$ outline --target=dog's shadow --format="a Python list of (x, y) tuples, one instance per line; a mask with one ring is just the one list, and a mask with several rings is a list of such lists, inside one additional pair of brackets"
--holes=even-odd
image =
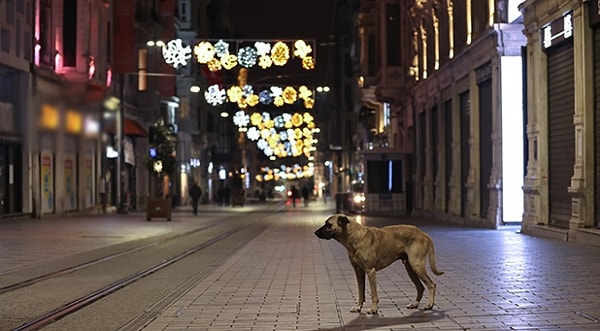
[(401, 325), (431, 322), (445, 318), (446, 314), (442, 311), (430, 311), (418, 310), (407, 316), (401, 317), (386, 317), (380, 313), (379, 315), (368, 315), (364, 313), (357, 314), (355, 318), (340, 327), (328, 328), (319, 328), (320, 331), (326, 330), (333, 331), (344, 331), (365, 330), (376, 329), (384, 327), (389, 327), (397, 325)]

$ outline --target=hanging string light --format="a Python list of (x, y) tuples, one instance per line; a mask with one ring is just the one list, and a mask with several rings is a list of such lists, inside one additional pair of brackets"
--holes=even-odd
[[(274, 104), (275, 106), (280, 107), (286, 104), (294, 104), (297, 100), (302, 100), (306, 109), (312, 109), (314, 106), (313, 92), (305, 86), (301, 86), (297, 89), (288, 85), (284, 88), (277, 86), (272, 86), (255, 94), (255, 89), (250, 85), (238, 86), (240, 85), (233, 85), (226, 89), (222, 89), (216, 84), (209, 86), (205, 94), (205, 98), (208, 103), (214, 106), (220, 105), (226, 102), (236, 103), (240, 104), (244, 107), (248, 106), (253, 107), (260, 103), (264, 105)], [(223, 91), (226, 91), (226, 98), (223, 98)]]
[(163, 48), (163, 55), (165, 62), (176, 68), (187, 65), (192, 52), (197, 63), (208, 65), (209, 71), (230, 70), (239, 65), (245, 68), (251, 68), (257, 66), (263, 69), (267, 69), (273, 66), (284, 66), (293, 58), (300, 58), (302, 68), (306, 70), (313, 70), (315, 66), (312, 43), (304, 40), (287, 41), (283, 40), (271, 42), (267, 41), (256, 41), (236, 40), (231, 43), (221, 40), (214, 42), (208, 40), (198, 41), (193, 47), (184, 45), (180, 38), (167, 42)]

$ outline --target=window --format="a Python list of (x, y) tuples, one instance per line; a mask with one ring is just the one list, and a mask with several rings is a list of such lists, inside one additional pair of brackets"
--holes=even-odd
[(387, 22), (386, 30), (387, 38), (387, 66), (398, 66), (401, 64), (400, 43), (401, 40), (400, 35), (401, 30), (400, 17), (400, 6), (397, 4), (389, 4), (386, 6)]
[(380, 161), (368, 161), (367, 163), (368, 193), (403, 193), (402, 184), (402, 161), (398, 160), (382, 160)]
[(4, 52), (9, 53), (10, 51), (10, 34), (8, 30), (4, 29), (3, 28), (0, 32), (0, 50)]
[(63, 9), (63, 66), (76, 67), (77, 24), (77, 0), (64, 0)]

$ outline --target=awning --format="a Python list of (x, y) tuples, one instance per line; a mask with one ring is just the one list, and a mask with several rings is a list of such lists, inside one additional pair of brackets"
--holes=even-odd
[[(124, 122), (124, 135), (143, 137), (148, 137), (148, 132), (146, 128), (145, 128), (138, 122), (134, 119), (125, 117)], [(116, 125), (113, 120), (106, 125), (105, 132), (112, 134), (115, 134), (115, 129)]]

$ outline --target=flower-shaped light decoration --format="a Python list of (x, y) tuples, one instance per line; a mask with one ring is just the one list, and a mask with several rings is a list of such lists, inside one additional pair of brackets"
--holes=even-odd
[(284, 100), (282, 96), (276, 96), (273, 103), (275, 106), (280, 107), (284, 105), (285, 104)]
[(214, 84), (214, 85), (209, 86), (207, 90), (204, 95), (205, 96), (205, 100), (210, 104), (214, 106), (220, 105), (224, 103), (226, 99), (226, 93), (224, 89), (220, 89), (219, 85), (218, 84)]
[(240, 110), (234, 114), (233, 119), (234, 124), (239, 127), (246, 127), (249, 123), (249, 115), (248, 115), (243, 111)]
[(165, 46), (162, 47), (162, 54), (164, 59), (166, 63), (176, 68), (187, 65), (187, 60), (191, 58), (192, 51), (190, 46), (184, 46), (181, 39), (170, 40)]
[(240, 65), (246, 68), (250, 68), (256, 65), (258, 56), (257, 53), (256, 49), (255, 49), (251, 47), (243, 47), (245, 48), (241, 48), (238, 52), (238, 61)]
[(209, 71), (213, 72), (220, 71), (222, 67), (221, 61), (220, 60), (216, 58), (213, 58), (206, 63), (206, 64), (209, 70)]
[[(289, 41), (277, 41), (272, 45), (271, 41), (254, 41), (252, 46), (240, 46), (239, 43), (248, 43), (248, 41), (234, 41), (234, 48), (238, 50), (230, 50), (230, 43), (223, 40), (213, 41), (199, 41), (191, 47), (183, 45), (180, 39), (176, 39), (168, 42), (163, 47), (163, 56), (166, 62), (176, 68), (187, 65), (187, 61), (193, 54), (197, 62), (209, 66), (209, 71), (215, 71), (223, 69), (230, 70), (239, 65), (249, 69), (257, 65), (264, 69), (268, 69), (274, 65), (279, 66), (283, 66), (287, 64), (292, 56), (301, 60), (301, 67), (307, 70), (312, 70), (315, 66), (315, 60), (313, 54), (313, 45), (303, 40)], [(221, 61), (220, 66), (216, 65), (215, 60)]]
[(265, 155), (272, 159), (289, 157), (310, 156), (315, 149), (312, 145), (316, 142), (313, 138), (314, 118), (311, 113), (284, 113), (272, 117), (270, 113), (266, 112), (261, 113), (255, 112), (249, 116), (249, 124), (251, 127), (247, 129), (246, 134), (249, 140), (253, 141), (257, 141), (257, 147), (262, 150)]
[(226, 42), (222, 40), (219, 40), (218, 42), (214, 44), (214, 48), (217, 56), (220, 58), (225, 57), (223, 56), (229, 55), (229, 43)]
[(268, 148), (268, 144), (266, 140), (262, 138), (257, 141), (257, 147), (262, 150), (264, 150), (267, 146)]
[(284, 66), (288, 61), (290, 57), (290, 53), (288, 45), (283, 42), (279, 41), (281, 42), (277, 42), (272, 48), (271, 51), (271, 58), (276, 66)]
[(206, 41), (203, 41), (194, 46), (194, 53), (196, 57), (198, 63), (205, 64), (214, 59), (215, 53), (216, 53), (215, 49), (211, 43)]
[(266, 55), (261, 55), (258, 60), (258, 64), (261, 68), (265, 69), (270, 68), (273, 64), (273, 62), (270, 56)]
[(271, 44), (267, 42), (262, 42), (259, 41), (255, 42), (254, 46), (256, 49), (256, 51), (257, 55), (261, 56), (265, 55), (269, 55), (269, 54), (271, 50)]
[(247, 137), (252, 141), (257, 141), (260, 137), (260, 132), (256, 127), (252, 127), (248, 129), (247, 133)]
[(247, 101), (248, 106), (253, 107), (257, 105), (259, 103), (259, 99), (258, 95), (254, 94), (250, 94), (246, 99), (246, 103)]
[(304, 58), (309, 54), (312, 52), (312, 47), (309, 45), (303, 40), (297, 40), (294, 44), (294, 49), (293, 55), (302, 58)]
[(287, 86), (283, 91), (283, 92), (282, 96), (285, 103), (289, 104), (293, 104), (297, 99), (297, 94), (296, 90), (292, 87), (291, 86)]
[(315, 68), (315, 61), (313, 57), (309, 56), (302, 58), (302, 65), (303, 69), (307, 70), (311, 70)]
[(279, 115), (274, 118), (274, 123), (276, 128), (283, 128), (284, 126), (284, 120), (282, 115)]
[(229, 101), (235, 103), (239, 102), (243, 95), (242, 89), (240, 86), (234, 85), (227, 90), (227, 97)]
[(250, 85), (244, 85), (242, 88), (242, 95), (246, 98), (254, 94), (254, 90), (252, 86)]
[(304, 107), (307, 109), (312, 109), (314, 106), (314, 101), (315, 103), (314, 99), (310, 98), (309, 99), (305, 99), (304, 102)]

